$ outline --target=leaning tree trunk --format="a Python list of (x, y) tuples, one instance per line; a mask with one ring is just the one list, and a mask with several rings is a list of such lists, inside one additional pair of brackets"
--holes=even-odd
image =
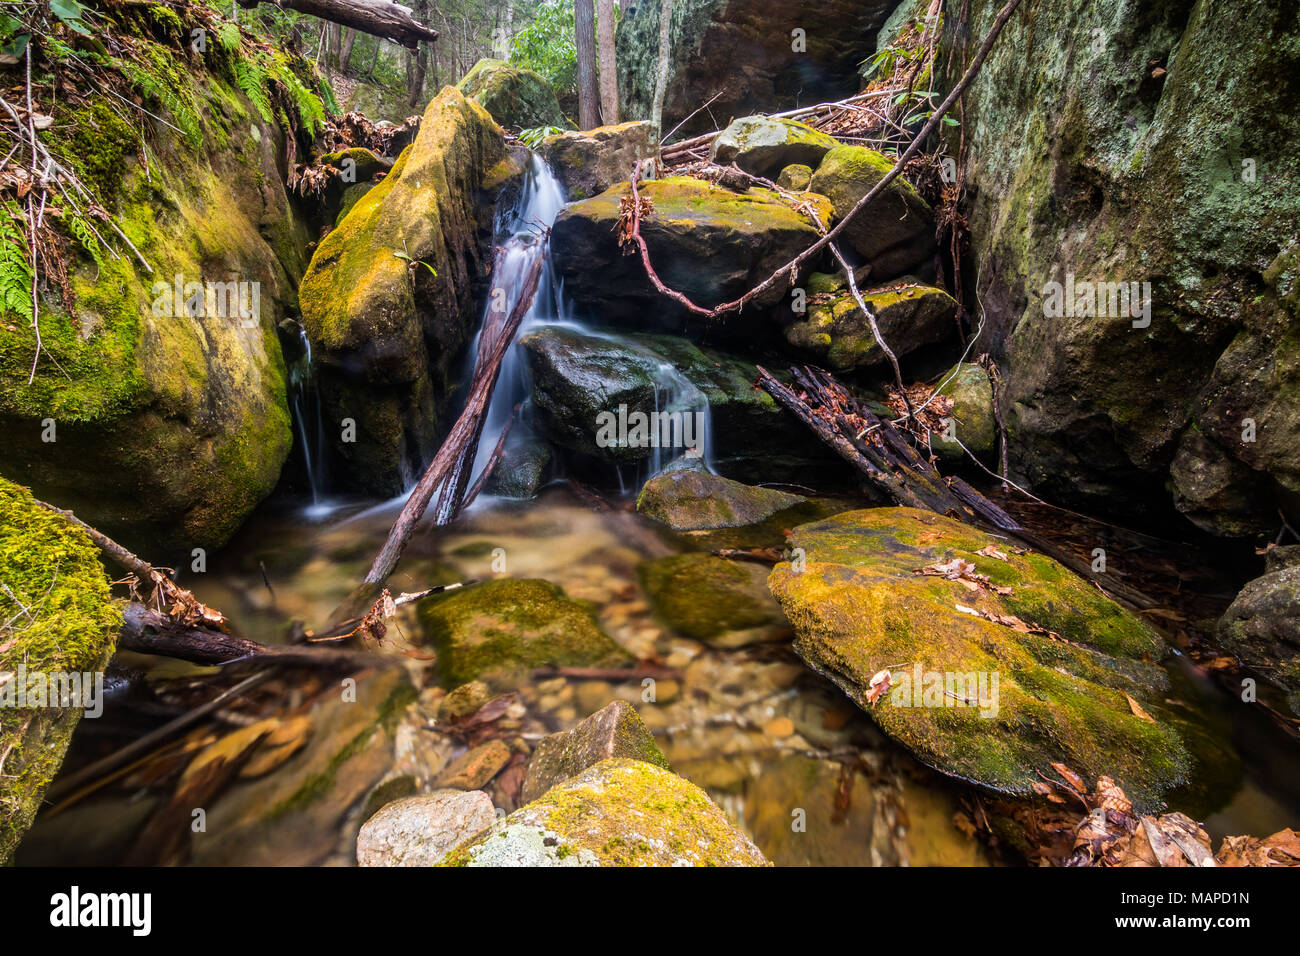
[[(386, 0), (276, 0), (277, 6), (303, 13), (358, 30), (414, 49), (421, 41), (432, 42), (438, 38), (437, 32), (412, 15), (411, 8)], [(240, 6), (252, 9), (263, 0), (238, 0)]]
[(356, 37), (356, 30), (353, 28), (348, 28), (343, 31), (340, 43), (338, 69), (342, 74), (347, 72)]
[(577, 70), (579, 106), (579, 125), (582, 130), (592, 129), (599, 125), (599, 93), (597, 79), (594, 0), (574, 0)]
[(619, 101), (616, 69), (614, 0), (597, 0), (597, 38), (600, 84), (601, 120), (604, 125), (618, 124), (619, 120)]
[(653, 133), (657, 142), (662, 140), (663, 107), (668, 79), (670, 51), (670, 30), (674, 0), (661, 0), (661, 12), (658, 60), (651, 118)]

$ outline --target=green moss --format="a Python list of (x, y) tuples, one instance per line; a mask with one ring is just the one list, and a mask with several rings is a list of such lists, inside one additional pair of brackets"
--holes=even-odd
[(642, 563), (639, 570), (643, 586), (654, 604), (655, 611), (661, 620), (679, 634), (702, 641), (711, 641), (733, 632), (781, 625), (785, 620), (767, 592), (765, 582), (767, 573), (763, 566), (754, 563), (732, 561), (706, 554), (688, 553)]

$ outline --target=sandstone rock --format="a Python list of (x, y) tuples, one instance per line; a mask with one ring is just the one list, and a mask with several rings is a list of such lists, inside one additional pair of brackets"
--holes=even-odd
[(457, 89), (465, 95), (475, 98), (501, 126), (516, 130), (568, 125), (553, 89), (545, 78), (531, 70), (514, 66), (502, 60), (482, 59), (476, 64), (457, 85)]
[(531, 757), (521, 796), (524, 804), (537, 799), (553, 787), (577, 775), (603, 760), (614, 758), (627, 758), (670, 769), (668, 762), (634, 708), (624, 701), (614, 701), (566, 731), (547, 736), (538, 743)]
[(769, 179), (775, 178), (785, 167), (795, 164), (816, 168), (827, 152), (841, 145), (835, 138), (794, 120), (772, 118), (764, 116), (750, 116), (735, 120), (714, 139), (710, 155), (713, 162), (722, 165), (735, 164), (742, 170)]
[(429, 794), (409, 797), (388, 804), (362, 826), (357, 839), (357, 861), (359, 866), (431, 866), (437, 864), (452, 849), (493, 825), (497, 818), (492, 802), (483, 791), (446, 790)]
[(720, 476), (694, 471), (669, 471), (653, 478), (643, 486), (637, 500), (637, 511), (678, 531), (689, 531), (736, 527), (759, 523), (781, 512), (807, 502), (805, 497), (777, 490), (746, 485)]
[[(605, 126), (586, 131), (570, 131), (548, 137), (539, 151), (565, 187), (570, 201), (577, 201), (595, 196), (619, 183), (630, 181), (638, 161), (655, 160), (656, 153), (649, 122), (630, 122), (617, 125)], [(653, 172), (653, 166), (645, 166), (642, 173)]]

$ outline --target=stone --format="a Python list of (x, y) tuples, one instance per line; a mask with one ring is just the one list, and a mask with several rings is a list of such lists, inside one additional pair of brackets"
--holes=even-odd
[(472, 838), (494, 824), (497, 818), (492, 802), (486, 793), (477, 790), (467, 791), (446, 790), (433, 793), (410, 797), (387, 804), (361, 827), (357, 840), (356, 853), (358, 866), (433, 866), (460, 843)]
[(650, 124), (642, 120), (583, 131), (569, 131), (553, 135), (543, 141), (540, 153), (565, 188), (569, 201), (576, 201), (596, 196), (619, 183), (631, 181), (638, 160), (643, 162), (643, 173), (650, 173), (657, 154)]
[(1300, 716), (1300, 565), (1294, 564), (1272, 571), (1247, 583), (1218, 623), (1217, 635), (1221, 644), (1270, 683), (1287, 691), (1290, 708)]
[(568, 125), (552, 87), (546, 79), (534, 71), (512, 65), (504, 61), (490, 58), (478, 61), (455, 88), (465, 95), (475, 98), (500, 125), (515, 131), (554, 126), (563, 127)]
[(813, 168), (803, 164), (791, 164), (781, 170), (776, 180), (778, 185), (784, 189), (794, 192), (800, 192), (808, 190), (810, 186)]
[(714, 139), (710, 154), (711, 161), (720, 165), (734, 164), (744, 171), (773, 180), (787, 166), (798, 163), (815, 169), (827, 153), (841, 144), (835, 138), (794, 120), (750, 115), (735, 120)]
[(531, 757), (521, 795), (522, 802), (528, 803), (540, 797), (554, 786), (580, 774), (589, 767), (609, 758), (624, 758), (641, 761), (670, 770), (668, 762), (634, 708), (624, 701), (613, 701), (569, 730), (544, 737), (537, 745)]
[(953, 400), (951, 416), (956, 441), (948, 441), (940, 434), (931, 434), (931, 448), (943, 458), (954, 461), (961, 461), (967, 458), (963, 446), (979, 457), (989, 460), (996, 459), (997, 428), (993, 405), (993, 389), (988, 373), (982, 366), (974, 363), (959, 363), (940, 377), (938, 392)]
[(807, 502), (805, 497), (773, 489), (750, 486), (713, 474), (691, 471), (670, 471), (652, 478), (643, 487), (637, 498), (637, 511), (678, 531), (689, 531), (739, 527), (759, 523), (781, 512)]
[(511, 751), (508, 745), (500, 740), (492, 740), (468, 750), (449, 764), (434, 780), (434, 785), (439, 788), (463, 790), (475, 790), (484, 786), (502, 770), (511, 757)]
[(508, 446), (485, 486), (486, 493), (514, 499), (530, 499), (534, 497), (546, 479), (552, 460), (550, 447), (544, 442), (528, 439)]
[(679, 634), (717, 647), (734, 648), (756, 643), (788, 640), (792, 635), (788, 622), (767, 588), (768, 568), (755, 562), (729, 560), (704, 553), (693, 552), (647, 561), (639, 567), (641, 581), (659, 620)]

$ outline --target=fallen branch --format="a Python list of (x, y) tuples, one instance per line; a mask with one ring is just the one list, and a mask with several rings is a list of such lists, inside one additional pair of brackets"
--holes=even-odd
[[(434, 42), (438, 37), (438, 32), (415, 18), (411, 8), (388, 0), (274, 0), (276, 6), (310, 15), (388, 40), (414, 50), (420, 42)], [(263, 0), (238, 0), (240, 6), (250, 10)]]

